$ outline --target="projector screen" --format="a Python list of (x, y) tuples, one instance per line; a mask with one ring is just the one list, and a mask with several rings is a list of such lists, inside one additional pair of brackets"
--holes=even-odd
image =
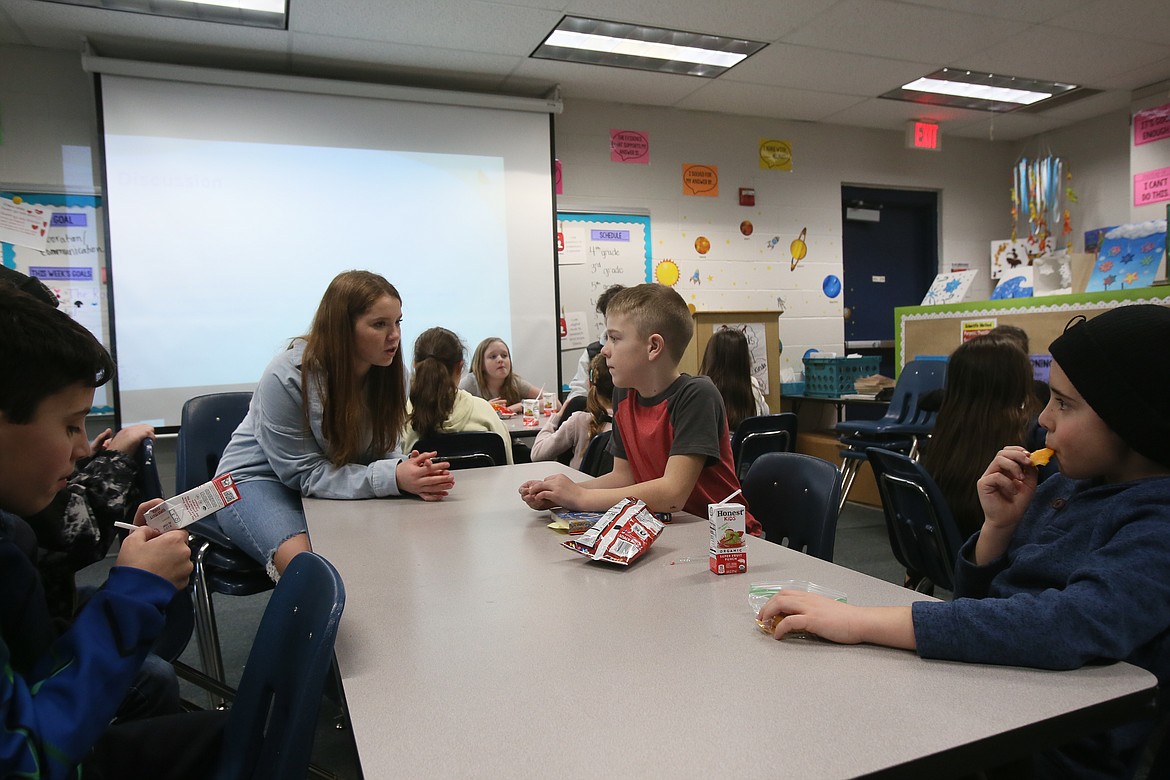
[(544, 113), (159, 80), (102, 74), (100, 82), (111, 304), (111, 338), (118, 365), (115, 399), (119, 425), (145, 421), (163, 429), (179, 425), (182, 402), (198, 394), (253, 388), (266, 364), (296, 336), (306, 333), (324, 288), (339, 271), (356, 268), (379, 272), (398, 288), (403, 300), (402, 355), (409, 365), (416, 336), (436, 324), (459, 333), (471, 353), (482, 338), (499, 335), (512, 347), (514, 370), (535, 384), (559, 389), (551, 132), (551, 119)]

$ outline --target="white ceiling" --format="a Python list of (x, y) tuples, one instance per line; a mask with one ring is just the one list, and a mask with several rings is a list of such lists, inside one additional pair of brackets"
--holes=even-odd
[[(1170, 0), (625, 0), (290, 0), (289, 30), (275, 31), (79, 7), (38, 0), (0, 0), (0, 43), (80, 51), (85, 38), (100, 55), (531, 96), (545, 96), (558, 85), (565, 101), (582, 99), (900, 130), (909, 118), (940, 120), (947, 135), (1009, 140), (1024, 138), (1129, 106), (1133, 90), (1170, 79)], [(565, 13), (769, 42), (766, 48), (716, 80), (532, 59), (527, 57)], [(1046, 111), (1002, 115), (881, 100), (875, 96), (945, 66), (1081, 84), (1102, 93)]]

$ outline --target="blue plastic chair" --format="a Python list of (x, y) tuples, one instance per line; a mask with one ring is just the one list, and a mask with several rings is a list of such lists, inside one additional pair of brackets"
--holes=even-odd
[(254, 778), (305, 778), (307, 774), (325, 683), (333, 664), (334, 643), (345, 602), (345, 590), (338, 571), (325, 559), (314, 552), (303, 552), (292, 558), (264, 611), (225, 729), (221, 756), (215, 777), (219, 780), (250, 780)]
[(496, 433), (488, 431), (463, 431), (450, 433), (439, 433), (420, 440), (411, 448), (420, 452), (433, 451), (438, 453), (438, 460), (447, 461), (451, 470), (508, 465), (504, 440)]
[[(222, 685), (227, 685), (212, 601), (212, 593), (245, 597), (273, 589), (273, 583), (262, 565), (240, 550), (213, 524), (201, 522), (188, 527), (191, 538), (194, 568), (192, 594), (195, 606), (195, 628), (204, 674)], [(221, 457), (232, 434), (247, 414), (252, 394), (248, 392), (229, 392), (199, 396), (188, 400), (183, 407), (177, 445), (176, 488), (179, 494), (205, 483), (215, 475)]]
[(904, 455), (879, 448), (868, 448), (866, 453), (877, 481), (891, 547), (896, 559), (909, 570), (924, 575), (918, 586), (919, 591), (931, 593), (935, 584), (953, 592), (955, 563), (963, 540), (949, 508), (937, 485), (922, 465)]
[(743, 493), (751, 512), (762, 525), (767, 541), (782, 545), (787, 538), (787, 546), (831, 563), (834, 551), (841, 475), (834, 463), (813, 456), (791, 452), (762, 454), (752, 463), (742, 481)]
[(796, 442), (798, 418), (794, 412), (762, 415), (745, 418), (731, 436), (731, 448), (737, 476), (741, 481), (754, 460), (761, 455), (768, 452), (794, 452)]
[(836, 427), (841, 445), (843, 484), (839, 510), (843, 508), (860, 468), (866, 461), (865, 449), (877, 447), (903, 453), (917, 461), (922, 440), (928, 437), (933, 429), (937, 412), (920, 409), (918, 401), (926, 394), (945, 385), (946, 362), (934, 360), (915, 360), (906, 364), (899, 375), (887, 413), (877, 420), (848, 420), (838, 423)]
[(588, 444), (581, 463), (580, 470), (594, 478), (610, 472), (613, 468), (613, 457), (608, 448), (612, 433), (611, 431), (605, 431), (595, 435)]

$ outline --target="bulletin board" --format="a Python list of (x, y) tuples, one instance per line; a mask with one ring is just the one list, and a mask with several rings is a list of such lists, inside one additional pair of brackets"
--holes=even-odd
[(612, 284), (632, 286), (652, 281), (650, 216), (609, 213), (557, 212), (558, 281), (562, 326), (562, 373), (566, 381), (573, 376), (580, 350), (596, 339), (605, 325), (596, 310), (597, 298)]
[[(105, 255), (102, 199), (96, 196), (0, 191), (0, 201), (44, 207), (51, 214), (42, 249), (6, 234), (0, 238), (0, 264), (39, 279), (58, 296), (61, 309), (88, 329), (105, 345), (109, 346), (107, 287), (105, 281)], [(100, 387), (95, 392), (93, 413), (113, 412), (107, 397), (107, 387)]]
[(1121, 291), (976, 302), (938, 306), (899, 307), (895, 309), (896, 368), (899, 372), (905, 363), (921, 355), (937, 356), (948, 355), (962, 343), (964, 324), (971, 328), (980, 323), (985, 326), (1012, 325), (1023, 328), (1028, 334), (1031, 354), (1046, 354), (1050, 343), (1062, 333), (1069, 320), (1078, 315), (1090, 318), (1106, 310), (1128, 303), (1151, 303), (1170, 307), (1170, 288), (1154, 287)]
[(715, 330), (724, 327), (734, 327), (745, 331), (752, 354), (752, 373), (760, 381), (767, 404), (774, 413), (780, 411), (779, 359), (769, 359), (769, 353), (779, 356), (779, 326), (775, 311), (741, 312), (696, 312), (692, 315), (694, 323), (694, 336), (680, 363), (680, 371), (693, 375), (697, 373), (708, 342)]

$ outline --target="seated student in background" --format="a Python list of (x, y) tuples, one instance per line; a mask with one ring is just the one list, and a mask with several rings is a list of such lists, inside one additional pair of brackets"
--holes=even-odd
[(722, 397), (727, 415), (729, 430), (734, 432), (746, 418), (770, 413), (760, 386), (751, 372), (751, 356), (746, 337), (741, 331), (730, 328), (721, 328), (713, 333), (707, 343), (698, 373), (711, 379)]
[(613, 384), (605, 358), (599, 354), (592, 361), (590, 373), (590, 383), (585, 410), (573, 413), (567, 419), (563, 419), (569, 401), (555, 414), (549, 417), (535, 439), (531, 456), (533, 461), (555, 460), (569, 450), (572, 454), (569, 464), (572, 468), (580, 468), (586, 450), (592, 438), (598, 434), (611, 429)]
[(485, 399), (495, 406), (506, 406), (510, 411), (519, 413), (522, 409), (521, 399), (534, 398), (541, 392), (540, 388), (528, 382), (513, 372), (510, 352), (503, 340), (497, 337), (488, 337), (479, 343), (472, 358), (472, 370), (464, 375), (459, 386), (462, 390)]
[[(652, 512), (672, 512), (684, 510), (705, 518), (708, 504), (720, 501), (740, 488), (733, 465), (726, 417), (718, 391), (708, 378), (680, 374), (678, 365), (693, 334), (693, 323), (685, 302), (675, 290), (659, 284), (645, 284), (625, 289), (610, 300), (606, 318), (607, 341), (601, 353), (608, 364), (614, 385), (614, 426), (609, 450), (614, 454), (614, 468), (609, 474), (578, 484), (563, 474), (526, 482), (518, 489), (523, 500), (536, 510), (560, 506), (574, 510), (603, 511), (629, 495), (643, 500)], [(762, 535), (760, 524), (748, 511), (746, 521), (749, 534)]]
[(367, 271), (345, 271), (334, 278), (324, 293), (307, 336), (296, 339), (264, 369), (246, 416), (233, 435), (220, 462), (218, 474), (231, 473), (240, 487), (240, 499), (202, 522), (214, 522), (237, 546), (265, 565), (275, 581), (297, 553), (310, 549), (301, 497), (356, 499), (414, 494), (425, 500), (442, 500), (455, 482), (445, 463), (432, 462), (433, 452), (403, 454), (395, 449), (406, 418), (405, 386), (400, 347), (401, 295), (385, 278)]
[(458, 388), (464, 365), (465, 346), (456, 334), (444, 328), (436, 327), (425, 331), (416, 339), (405, 430), (402, 439), (402, 449), (410, 449), (420, 440), (439, 434), (469, 431), (485, 431), (495, 433), (503, 440), (509, 464), (513, 462), (510, 436), (495, 409), (485, 400)]
[[(213, 710), (109, 725), (152, 645), (164, 628), (164, 611), (179, 587), (185, 587), (192, 569), (185, 530), (162, 534), (145, 526), (128, 535), (104, 586), (93, 595), (66, 631), (55, 637), (39, 577), (13, 530), (23, 524), (16, 515), (36, 516), (65, 485), (77, 459), (90, 452), (83, 425), (93, 400), (94, 388), (109, 380), (115, 369), (109, 354), (87, 330), (63, 313), (0, 283), (0, 661), (5, 666), (0, 681), (0, 775), (7, 777), (187, 778), (209, 776), (217, 759), (224, 714)], [(134, 521), (141, 525), (145, 511), (158, 502), (147, 502), (139, 508)]]
[(954, 351), (948, 362), (943, 401), (922, 461), (942, 492), (964, 539), (978, 531), (985, 519), (977, 488), (978, 479), (999, 450), (1007, 445), (1023, 446), (1030, 450), (1028, 432), (1041, 408), (1035, 403), (1032, 393), (1032, 367), (1028, 358), (1015, 341), (988, 334), (965, 342)]
[[(582, 399), (579, 403), (583, 403), (588, 394), (589, 386), (589, 376), (593, 361), (600, 353), (605, 335), (603, 331), (599, 340), (588, 344), (580, 356), (575, 374), (569, 383), (570, 391), (565, 402), (578, 397)], [(598, 296), (595, 310), (605, 318), (609, 300), (626, 287), (616, 284), (608, 287)], [(573, 411), (577, 411), (574, 404)]]
[[(777, 639), (792, 631), (806, 631), (839, 643), (866, 642), (916, 650), (921, 657), (1069, 670), (1090, 663), (1124, 660), (1153, 672), (1161, 688), (1170, 683), (1170, 406), (1170, 363), (1149, 358), (1162, 353), (1170, 339), (1170, 309), (1152, 305), (1125, 305), (1072, 325), (1051, 346), (1051, 398), (1039, 419), (1048, 432), (1048, 445), (1059, 455), (1061, 473), (1037, 485), (1036, 469), (1023, 447), (1009, 446), (999, 451), (977, 484), (985, 519), (981, 531), (963, 546), (956, 569), (956, 599), (951, 602), (917, 602), (911, 607), (855, 607), (811, 594), (785, 591), (770, 600), (758, 616), (763, 620), (785, 615), (775, 628)], [(1033, 756), (1033, 777), (1131, 777), (1154, 722), (1151, 717)]]

